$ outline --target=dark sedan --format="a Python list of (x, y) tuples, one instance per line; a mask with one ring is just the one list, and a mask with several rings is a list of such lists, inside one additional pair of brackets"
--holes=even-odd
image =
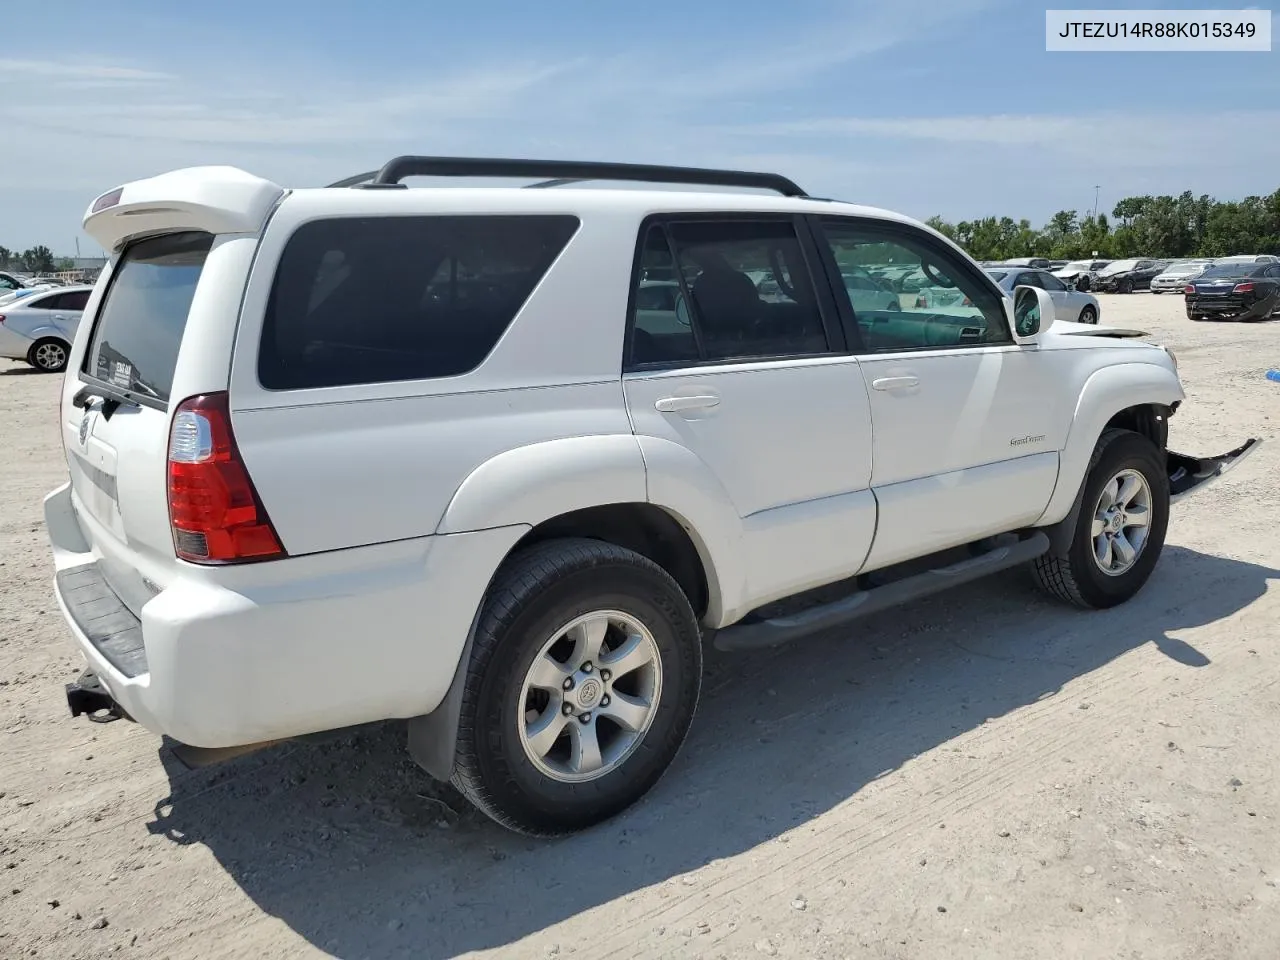
[(1212, 266), (1184, 287), (1187, 316), (1193, 320), (1220, 319), (1246, 320), (1264, 320), (1280, 312), (1280, 264), (1225, 263)]
[(1162, 272), (1170, 262), (1166, 260), (1138, 259), (1115, 260), (1091, 277), (1090, 289), (1095, 292), (1114, 292), (1127, 294), (1139, 289), (1149, 289), (1151, 280)]

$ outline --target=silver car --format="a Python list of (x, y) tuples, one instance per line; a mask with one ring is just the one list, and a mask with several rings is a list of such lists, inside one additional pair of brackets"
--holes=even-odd
[(1030, 286), (1045, 289), (1053, 300), (1056, 322), (1074, 322), (1097, 325), (1100, 313), (1099, 301), (1091, 294), (1072, 289), (1048, 271), (1013, 267), (995, 267), (986, 270), (987, 274), (1005, 291), (1011, 296), (1016, 286)]
[(6, 298), (6, 302), (0, 302), (0, 357), (26, 361), (40, 371), (54, 373), (64, 370), (83, 310), (93, 289), (90, 285), (64, 288), (51, 288), (21, 297)]
[(1214, 262), (1210, 259), (1198, 260), (1178, 261), (1171, 264), (1162, 272), (1151, 280), (1150, 293), (1157, 294), (1167, 292), (1174, 292), (1181, 293), (1187, 282), (1199, 276)]

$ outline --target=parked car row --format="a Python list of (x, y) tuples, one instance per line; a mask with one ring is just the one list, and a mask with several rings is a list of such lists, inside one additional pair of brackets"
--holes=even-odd
[(15, 289), (0, 297), (0, 357), (25, 361), (40, 371), (54, 373), (64, 370), (81, 317), (93, 288), (89, 286), (63, 287), (49, 287)]

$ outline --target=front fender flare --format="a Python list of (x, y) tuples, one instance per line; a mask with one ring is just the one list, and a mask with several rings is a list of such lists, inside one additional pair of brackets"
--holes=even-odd
[(1120, 412), (1132, 407), (1154, 404), (1167, 407), (1184, 400), (1185, 394), (1175, 371), (1161, 363), (1129, 362), (1106, 367), (1095, 372), (1087, 379), (1080, 393), (1065, 445), (1061, 453), (1057, 483), (1045, 510), (1035, 525), (1042, 526), (1058, 523), (1070, 515), (1080, 492), (1093, 451), (1108, 422)]

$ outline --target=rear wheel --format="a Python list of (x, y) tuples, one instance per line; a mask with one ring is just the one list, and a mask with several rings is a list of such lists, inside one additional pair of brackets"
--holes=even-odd
[(68, 359), (68, 349), (66, 344), (58, 339), (47, 338), (38, 341), (32, 346), (28, 354), (28, 362), (35, 368), (44, 372), (53, 373), (61, 372), (65, 369)]
[(1098, 321), (1098, 311), (1091, 305), (1086, 305), (1081, 311), (1078, 322), (1082, 324), (1087, 324), (1096, 325)]
[(660, 567), (634, 552), (604, 542), (565, 539), (539, 544), (513, 558), (494, 580), (478, 625), (464, 690), (453, 784), (485, 813), (507, 828), (535, 836), (551, 836), (589, 827), (620, 812), (644, 795), (668, 768), (688, 733), (699, 695), (702, 666), (701, 636), (692, 608), (676, 582)]
[(1135, 595), (1148, 580), (1161, 553), (1167, 529), (1169, 505), (1168, 477), (1163, 456), (1152, 441), (1132, 431), (1113, 429), (1105, 431), (1096, 446), (1084, 484), (1082, 505), (1069, 546), (1063, 554), (1048, 553), (1034, 562), (1033, 569), (1040, 587), (1053, 596), (1082, 607), (1101, 609), (1121, 604)]

